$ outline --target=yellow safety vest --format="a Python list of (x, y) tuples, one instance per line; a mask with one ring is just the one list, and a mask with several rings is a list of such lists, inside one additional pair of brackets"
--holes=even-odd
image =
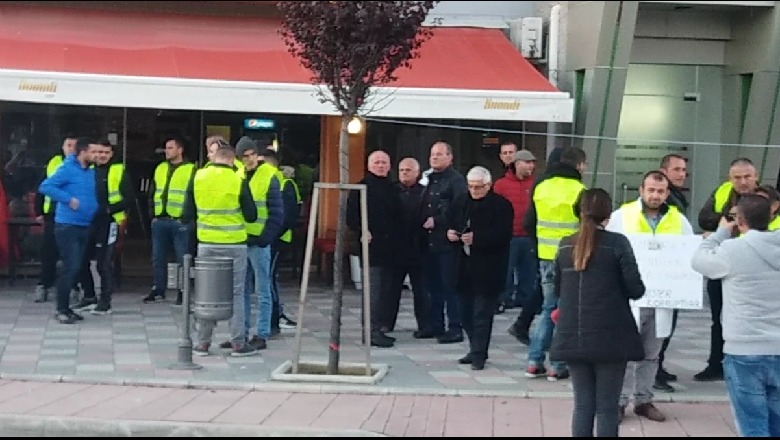
[[(285, 179), (282, 174), (281, 178), (283, 182), (282, 189), (282, 193), (287, 186), (288, 185), (292, 185), (295, 192), (296, 198), (296, 203), (299, 204), (302, 202), (298, 186), (297, 185), (294, 180), (290, 179)], [(292, 239), (292, 229), (288, 229), (280, 238), (281, 241), (287, 243), (291, 243)]]
[(732, 182), (725, 182), (716, 190), (714, 199), (714, 203), (713, 207), (715, 213), (722, 214), (726, 205), (730, 198), (733, 188)]
[(769, 224), (768, 229), (770, 231), (775, 231), (780, 229), (780, 216), (776, 216)]
[[(46, 178), (51, 177), (56, 171), (64, 162), (62, 155), (57, 155), (52, 157), (48, 163), (46, 169)], [(52, 200), (47, 196), (44, 197), (43, 212), (45, 214), (49, 214), (52, 210)]]
[(538, 246), (538, 258), (542, 260), (554, 261), (561, 238), (574, 234), (578, 230), (579, 220), (574, 213), (574, 206), (581, 192), (586, 188), (580, 181), (570, 178), (554, 177), (541, 182), (534, 191), (533, 200), (536, 209), (537, 219), (536, 231)]
[(238, 244), (246, 242), (247, 238), (246, 224), (240, 206), (240, 197), (243, 181), (236, 172), (229, 168), (213, 166), (198, 170), (195, 175), (193, 186), (194, 198), (197, 214), (197, 237), (200, 242), (223, 244)]
[[(121, 184), (124, 174), (124, 165), (120, 163), (116, 163), (109, 166), (107, 185), (108, 185), (108, 202), (110, 205), (122, 202), (123, 198), (121, 191)], [(113, 214), (114, 221), (119, 224), (123, 223), (126, 218), (126, 214), (124, 211), (120, 211)]]
[(631, 234), (636, 233), (642, 234), (681, 235), (683, 232), (683, 216), (676, 207), (670, 205), (666, 214), (664, 214), (654, 232), (643, 213), (641, 200), (625, 204), (621, 208), (623, 232)]
[[(184, 203), (188, 186), (195, 168), (194, 164), (190, 163), (184, 163), (178, 166), (168, 182), (168, 178), (170, 164), (166, 161), (158, 165), (154, 172), (155, 192), (153, 198), (155, 216), (161, 216), (164, 210), (171, 218), (180, 218), (183, 212)], [(167, 203), (163, 207), (162, 196), (167, 190)]]
[(257, 219), (254, 223), (247, 224), (247, 234), (254, 236), (259, 236), (263, 233), (269, 213), (267, 203), (267, 197), (272, 179), (277, 175), (278, 170), (270, 164), (262, 163), (258, 168), (250, 180), (249, 185), (258, 214)]
[[(247, 178), (246, 177), (246, 170), (244, 165), (242, 161), (237, 158), (235, 159), (234, 160), (234, 164), (235, 172), (243, 179)], [(203, 167), (204, 169), (213, 165), (211, 162), (207, 162)]]

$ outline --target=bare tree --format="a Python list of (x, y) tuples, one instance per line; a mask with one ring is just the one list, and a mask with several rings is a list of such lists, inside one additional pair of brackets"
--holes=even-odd
[[(420, 46), (432, 36), (432, 30), (422, 26), (428, 14), (438, 1), (282, 1), (277, 4), (283, 16), (281, 34), (289, 50), (312, 74), (312, 83), (316, 85), (319, 98), (323, 103), (331, 103), (342, 116), (339, 147), (339, 183), (349, 184), (348, 153), (349, 141), (348, 124), (354, 117), (365, 114), (375, 102), (371, 102), (373, 88), (391, 83), (396, 80), (395, 74), (398, 68), (410, 68), (410, 61), (417, 58)], [(343, 253), (346, 229), (347, 190), (340, 190), (338, 220), (334, 261), (334, 289), (327, 374), (338, 374), (343, 290)]]

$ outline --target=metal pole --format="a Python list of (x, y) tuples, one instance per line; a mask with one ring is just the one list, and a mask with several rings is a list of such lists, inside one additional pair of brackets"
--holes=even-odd
[[(363, 300), (364, 320), (363, 326), (364, 332), (364, 341), (366, 357), (366, 376), (372, 376), (371, 359), (371, 327), (371, 316), (370, 299), (371, 291), (370, 287), (369, 252), (369, 244), (367, 238), (368, 234), (367, 189), (364, 187), (359, 190), (360, 196), (361, 226), (362, 266)], [(374, 292), (377, 296), (380, 292)]]
[(305, 303), (310, 274), (310, 270), (317, 216), (319, 205), (320, 188), (315, 185), (313, 192), (310, 211), (305, 253), (301, 285), (299, 304), (299, 309), (297, 319), (295, 346), (295, 353), (293, 361), (292, 374), (298, 374), (301, 352), (301, 339), (304, 315)]
[(176, 370), (194, 370), (203, 369), (202, 365), (192, 363), (192, 341), (190, 335), (190, 277), (192, 262), (192, 255), (187, 254), (183, 256), (183, 274), (179, 279), (183, 286), (181, 286), (183, 291), (183, 298), (182, 307), (183, 319), (181, 329), (181, 338), (178, 350), (178, 358), (177, 363), (170, 366), (169, 369)]

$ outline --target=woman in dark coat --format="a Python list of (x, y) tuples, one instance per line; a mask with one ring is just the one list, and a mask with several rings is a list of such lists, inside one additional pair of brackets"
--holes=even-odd
[(629, 299), (635, 300), (643, 297), (645, 291), (630, 243), (625, 236), (603, 230), (611, 214), (612, 201), (605, 190), (591, 189), (583, 192), (577, 206), (580, 228), (576, 234), (565, 238), (561, 241), (556, 259), (555, 293), (558, 297), (558, 319), (550, 353), (551, 360), (563, 361), (568, 364), (574, 388), (574, 409), (572, 421), (572, 436), (577, 437), (593, 437), (594, 417), (597, 421), (597, 436), (618, 437), (619, 413), (619, 398), (627, 362), (642, 360), (644, 356), (643, 347), (634, 318), (629, 307)]
[(511, 203), (501, 196), (490, 191), (492, 180), (489, 170), (479, 166), (471, 169), (467, 175), (468, 195), (454, 201), (449, 218), (447, 237), (457, 248), (455, 252), (455, 271), (458, 275), (456, 285), (459, 295), (462, 325), (469, 339), (470, 351), (466, 356), (459, 360), (459, 364), (471, 364), (472, 370), (483, 370), (487, 358), (495, 311), (498, 304), (500, 293), (505, 289), (506, 275), (514, 215)]

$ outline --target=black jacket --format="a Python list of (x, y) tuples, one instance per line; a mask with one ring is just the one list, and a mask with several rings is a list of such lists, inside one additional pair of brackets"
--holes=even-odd
[(417, 264), (421, 264), (421, 253), (423, 249), (422, 245), (426, 237), (426, 232), (422, 227), (424, 220), (422, 215), (424, 187), (418, 183), (408, 187), (399, 182), (396, 185), (399, 190), (399, 194), (404, 210), (402, 238), (403, 245), (402, 252), (404, 261), (399, 262), (410, 265)]
[[(402, 247), (402, 222), (398, 220), (403, 211), (403, 206), (396, 187), (388, 177), (379, 177), (368, 172), (366, 177), (358, 183), (367, 185), (367, 196), (368, 228), (372, 238), (369, 244), (369, 265), (374, 266), (386, 266), (394, 263), (399, 256), (399, 252)], [(358, 191), (351, 191), (348, 199), (347, 212), (347, 226), (359, 239), (361, 231), (360, 199)], [(363, 249), (359, 245), (357, 249)]]
[(715, 190), (707, 200), (701, 210), (698, 217), (698, 222), (701, 229), (705, 231), (713, 232), (717, 230), (722, 216), (730, 211), (737, 203), (739, 199), (739, 195), (736, 191), (732, 190), (728, 200), (724, 208), (722, 213), (716, 213), (714, 209), (715, 199), (715, 194), (717, 190)]
[(666, 203), (669, 205), (674, 206), (685, 216), (687, 216), (687, 212), (689, 207), (689, 203), (682, 189), (672, 185), (670, 187), (670, 193)]
[(98, 209), (92, 223), (96, 236), (102, 243), (108, 236), (108, 230), (109, 226), (113, 221), (113, 214), (124, 211), (127, 212), (132, 208), (135, 197), (135, 192), (131, 184), (131, 180), (125, 167), (120, 184), (120, 192), (123, 198), (119, 203), (109, 204), (108, 199), (108, 174), (112, 163), (102, 166), (95, 166), (96, 192), (96, 196), (98, 204)]
[(605, 362), (638, 361), (644, 359), (643, 347), (636, 323), (629, 306), (629, 299), (640, 299), (645, 291), (630, 243), (624, 235), (599, 229), (596, 236), (596, 247), (586, 269), (581, 272), (574, 271), (573, 256), (574, 235), (564, 238), (561, 242), (555, 264), (555, 293), (559, 298), (558, 307), (559, 313), (550, 353), (551, 360), (570, 362)]
[(427, 251), (436, 253), (445, 252), (451, 250), (451, 246), (446, 236), (448, 218), (451, 205), (457, 199), (468, 194), (466, 178), (453, 168), (450, 167), (440, 172), (434, 172), (429, 175), (428, 184), (424, 192), (423, 213), (423, 224), (428, 217), (434, 218), (434, 228), (427, 231), (427, 237), (426, 241)]
[(582, 176), (578, 170), (567, 165), (558, 162), (549, 166), (541, 179), (536, 182), (531, 194), (531, 203), (524, 219), (523, 226), (529, 237), (536, 238), (537, 216), (535, 204), (533, 201), (536, 188), (543, 182), (555, 177), (574, 179), (581, 182)]
[(469, 257), (465, 254), (462, 241), (458, 241), (450, 245), (455, 247), (455, 273), (459, 274), (456, 283), (461, 288), (466, 280), (470, 280), (476, 294), (496, 297), (505, 289), (508, 261), (514, 214), (511, 203), (503, 197), (490, 191), (484, 199), (474, 200), (468, 195), (458, 198), (452, 206), (448, 228), (460, 232), (471, 230), (474, 235)]

